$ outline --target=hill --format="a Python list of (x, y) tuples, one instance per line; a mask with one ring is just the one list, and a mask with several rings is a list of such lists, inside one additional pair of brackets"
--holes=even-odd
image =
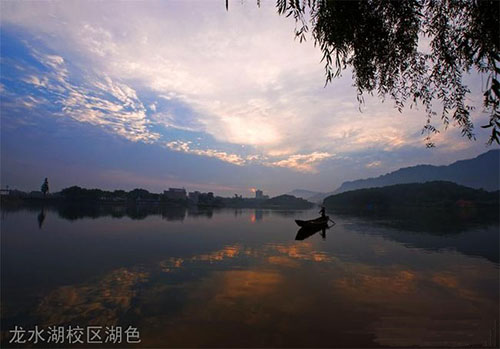
[(310, 208), (315, 205), (310, 202), (305, 200), (291, 195), (284, 194), (264, 201), (259, 207), (266, 208), (277, 208), (298, 209), (306, 209)]
[(292, 191), (286, 194), (289, 195), (290, 195), (307, 200), (310, 198), (319, 194), (323, 194), (323, 193), (312, 191), (301, 189), (296, 189)]
[(491, 192), (470, 188), (449, 182), (439, 181), (423, 183), (400, 184), (377, 188), (362, 189), (345, 192), (327, 197), (322, 204), (329, 209), (348, 210), (381, 210), (408, 207), (424, 207), (428, 208), (437, 207), (473, 207), (477, 208), (484, 207), (498, 207), (499, 203), (499, 192)]
[(316, 202), (320, 202), (328, 196), (348, 191), (366, 188), (380, 187), (398, 184), (413, 183), (422, 183), (432, 181), (447, 181), (456, 183), (468, 187), (490, 191), (500, 190), (500, 149), (494, 149), (480, 155), (472, 159), (461, 160), (445, 166), (421, 165), (403, 168), (397, 170), (381, 176), (377, 177), (344, 182), (339, 188), (334, 191), (326, 193), (321, 193), (308, 198), (309, 201)]

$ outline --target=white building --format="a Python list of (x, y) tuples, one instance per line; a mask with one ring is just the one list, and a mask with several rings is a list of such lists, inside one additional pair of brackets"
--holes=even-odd
[(164, 191), (163, 194), (165, 197), (165, 198), (173, 200), (185, 200), (187, 199), (186, 190), (183, 188), (169, 188), (169, 190), (168, 191)]
[(255, 198), (259, 200), (264, 200), (269, 199), (269, 196), (267, 195), (263, 195), (263, 191), (258, 189), (258, 190), (255, 191)]

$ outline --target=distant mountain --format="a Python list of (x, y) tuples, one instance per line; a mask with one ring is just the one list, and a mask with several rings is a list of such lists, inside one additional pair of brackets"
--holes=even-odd
[(263, 208), (277, 208), (298, 209), (307, 209), (313, 207), (312, 203), (301, 198), (297, 198), (296, 196), (286, 195), (281, 195), (264, 201), (260, 206)]
[(499, 206), (499, 192), (488, 192), (483, 190), (466, 187), (451, 182), (439, 181), (431, 181), (433, 182), (419, 183), (399, 184), (390, 186), (360, 189), (354, 190), (332, 195), (328, 197), (324, 200), (324, 204), (328, 209), (347, 210), (354, 210), (358, 211), (371, 210), (400, 209), (404, 207), (445, 208), (461, 207), (490, 208)]
[(319, 194), (323, 194), (323, 193), (312, 191), (301, 189), (296, 189), (288, 193), (287, 194), (287, 195), (291, 195), (296, 197), (299, 198), (305, 199), (307, 200), (312, 197)]
[(312, 202), (315, 203), (322, 203), (325, 198), (335, 193), (335, 191), (332, 192), (322, 193), (315, 194), (315, 195), (308, 198), (307, 200)]
[(490, 191), (500, 190), (500, 149), (494, 149), (478, 156), (476, 158), (458, 161), (449, 165), (442, 166), (424, 165), (402, 168), (393, 172), (374, 178), (363, 179), (345, 182), (336, 190), (332, 192), (316, 195), (308, 198), (309, 201), (316, 202), (320, 202), (325, 198), (331, 195), (353, 190), (367, 188), (380, 187), (397, 184), (412, 183), (421, 183), (431, 181), (450, 181), (468, 187)]

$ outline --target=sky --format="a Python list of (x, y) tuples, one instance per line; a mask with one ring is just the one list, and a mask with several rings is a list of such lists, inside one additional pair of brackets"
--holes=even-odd
[(461, 137), (460, 130), (452, 125), (434, 138), (435, 148), (427, 149), (421, 132), (426, 120), (423, 108), (407, 108), (400, 113), (389, 98), (384, 102), (380, 98), (367, 96), (363, 105), (358, 104), (350, 70), (326, 86), (321, 52), (311, 39), (301, 43), (294, 38), (295, 20), (277, 14), (274, 2), (262, 2), (260, 9), (254, 1), (232, 1), (227, 12), (223, 1), (120, 1), (0, 2), (1, 186), (26, 190), (38, 190), (44, 178), (48, 176), (51, 192), (73, 185), (112, 190), (142, 188), (158, 193), (173, 186), (225, 195), (253, 196), (252, 188), (259, 188), (269, 195), (283, 194), (297, 188), (325, 192), (334, 190), (344, 181), (376, 176), (407, 166), (422, 164), (441, 165), (476, 156), (493, 148), (486, 145), (490, 131), (479, 128), (489, 120), (481, 106), (485, 79), (473, 71), (464, 78), (471, 91), (469, 102), (477, 107), (471, 118), (475, 124), (476, 142)]

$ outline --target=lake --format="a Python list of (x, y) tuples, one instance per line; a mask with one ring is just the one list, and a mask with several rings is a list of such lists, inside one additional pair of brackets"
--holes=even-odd
[(60, 208), (18, 207), (13, 209), (1, 208), (1, 311), (2, 347), (10, 346), (11, 330), (17, 326), (27, 330), (37, 326), (48, 331), (50, 326), (81, 326), (136, 328), (140, 335), (140, 347), (368, 347), (391, 346), (487, 346), (494, 343), (499, 321), (499, 226), (497, 222), (480, 224), (476, 222), (446, 228), (415, 224), (396, 224), (390, 219), (329, 213), (337, 225), (298, 241), (295, 219), (309, 219), (317, 216), (317, 210), (291, 211), (243, 209), (126, 208), (120, 207), (92, 208)]

